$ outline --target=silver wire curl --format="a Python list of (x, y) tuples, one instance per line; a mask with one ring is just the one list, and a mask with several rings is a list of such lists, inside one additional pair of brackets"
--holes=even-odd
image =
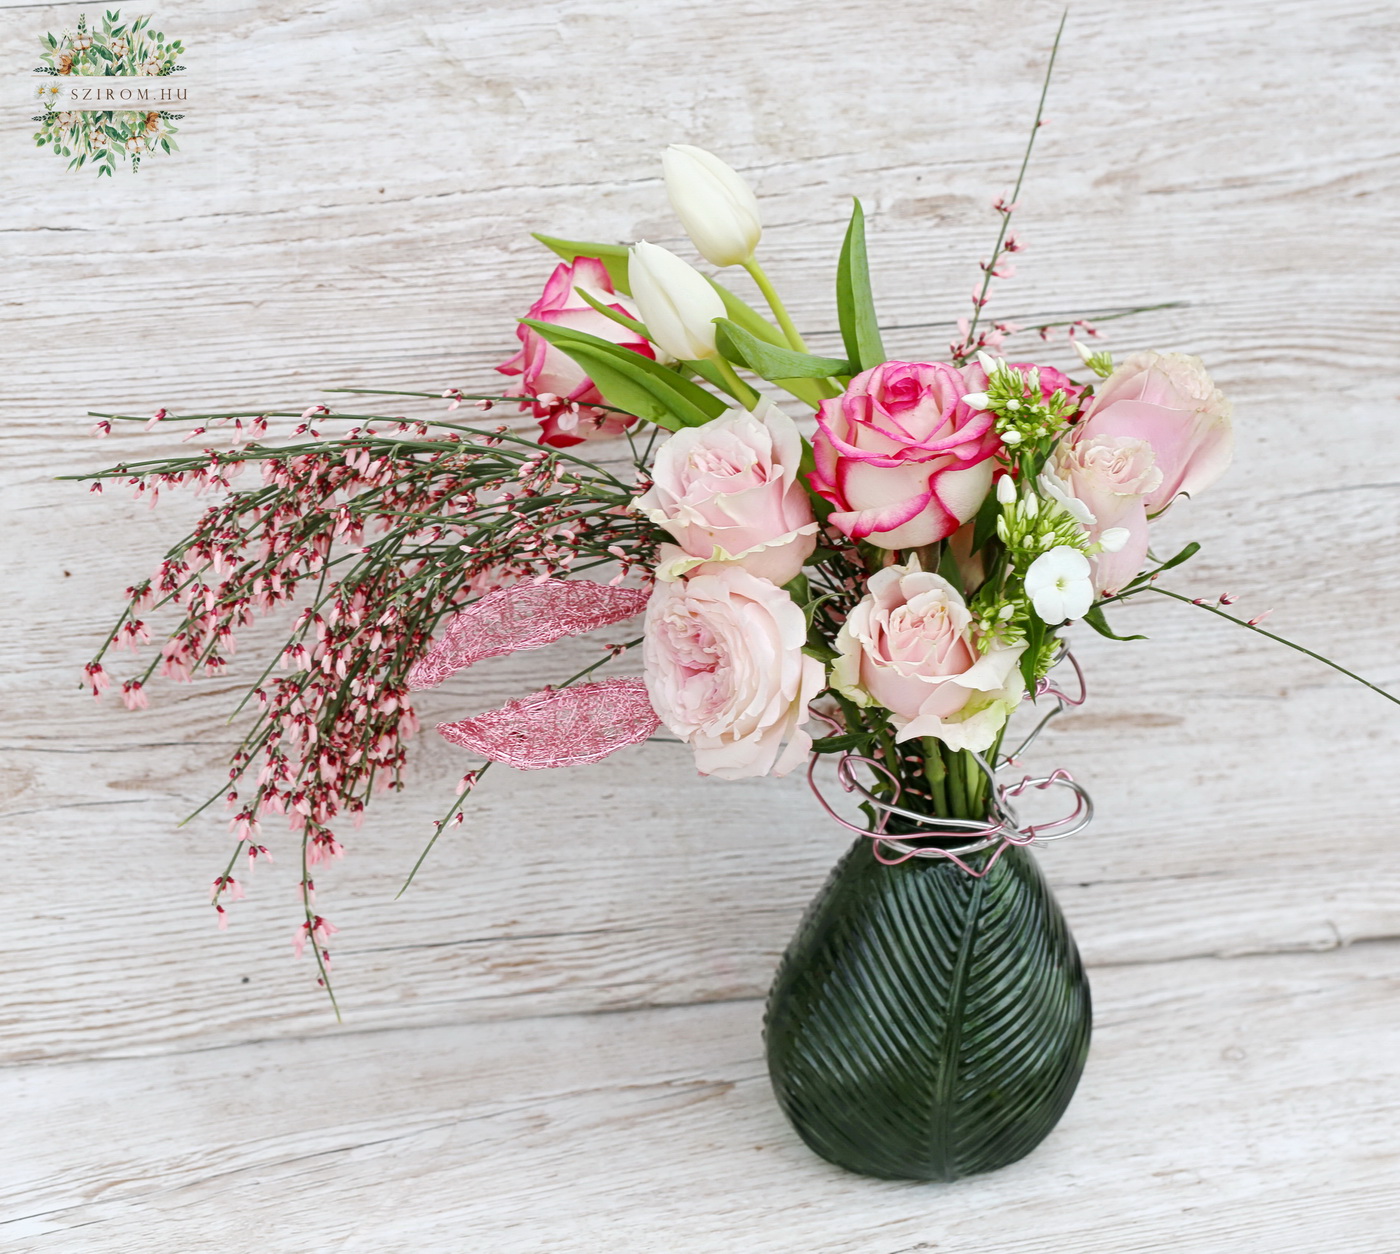
[[(1069, 707), (1082, 705), (1088, 696), (1083, 671), (1067, 647), (1052, 660), (1051, 669), (1067, 660), (1075, 672), (1079, 691), (1074, 697), (1057, 688), (1047, 675), (1037, 683), (1035, 696), (1054, 696), (1057, 705), (1046, 713), (1015, 749), (999, 757), (995, 767), (979, 753), (971, 753), (990, 785), (991, 817), (985, 821), (926, 815), (898, 804), (902, 789), (894, 772), (879, 759), (846, 751), (838, 757), (835, 768), (837, 782), (844, 792), (857, 794), (880, 815), (873, 827), (861, 827), (841, 817), (823, 795), (815, 780), (815, 769), (821, 755), (814, 752), (808, 766), (808, 782), (818, 800), (830, 816), (847, 829), (873, 840), (876, 859), (892, 866), (913, 857), (949, 860), (977, 879), (987, 874), (1008, 848), (1059, 840), (1083, 830), (1092, 820), (1095, 810), (1089, 793), (1062, 768), (1040, 777), (1025, 776), (1015, 784), (998, 784), (995, 773), (1006, 766), (1017, 764), (1022, 753), (1035, 741), (1049, 721)], [(1042, 791), (1062, 786), (1075, 796), (1075, 809), (1068, 815), (1044, 824), (1022, 825), (1010, 798), (1018, 797), (1030, 787)], [(913, 839), (943, 836), (966, 842), (955, 850), (913, 843), (885, 832), (886, 825), (895, 815), (928, 830)], [(882, 774), (893, 790), (890, 801), (877, 797), (856, 775), (859, 765)], [(969, 865), (964, 858), (996, 846), (996, 851), (979, 870)], [(812, 712), (837, 730), (845, 730), (832, 717)]]

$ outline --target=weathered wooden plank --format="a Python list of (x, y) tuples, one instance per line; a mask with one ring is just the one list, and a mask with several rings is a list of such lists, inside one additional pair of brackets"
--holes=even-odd
[[(292, 13), (249, 0), (233, 7), (165, 5), (157, 17), (221, 83), (217, 110), (188, 119), (179, 156), (101, 186), (32, 149), (23, 111), (0, 112), (0, 490), (3, 494), (0, 809), (7, 892), (0, 933), (0, 1077), (4, 1236), (21, 1248), (185, 1250), (218, 1232), (227, 1248), (579, 1250), (807, 1250), (885, 1254), (914, 1249), (1388, 1251), (1394, 1245), (1394, 945), (1223, 962), (1200, 956), (1306, 949), (1399, 935), (1394, 710), (1314, 665), (1177, 605), (1124, 616), (1151, 644), (1083, 643), (1093, 696), (1039, 745), (1029, 765), (1068, 765), (1100, 802), (1097, 828), (1044, 857), (1095, 973), (1102, 1027), (1084, 1091), (1045, 1152), (1007, 1175), (941, 1192), (856, 1181), (814, 1164), (782, 1128), (760, 1073), (755, 1002), (802, 907), (845, 842), (793, 781), (700, 782), (676, 745), (651, 744), (592, 770), (529, 777), (494, 772), (469, 829), (445, 841), (408, 897), (390, 901), (462, 763), (427, 737), (410, 795), (380, 804), (321, 885), (350, 1033), (334, 1030), (306, 966), (288, 957), (295, 902), (286, 860), (257, 878), (227, 937), (214, 935), (200, 895), (227, 844), (216, 816), (177, 833), (172, 824), (219, 783), (228, 684), (159, 691), (146, 715), (94, 706), (70, 685), (124, 585), (147, 570), (192, 504), (167, 498), (157, 512), (50, 482), (52, 474), (180, 446), (162, 435), (85, 442), (83, 409), (311, 404), (322, 386), (484, 386), (549, 265), (529, 229), (684, 245), (664, 205), (655, 152), (676, 138), (713, 146), (751, 176), (766, 204), (770, 266), (818, 349), (836, 346), (829, 277), (851, 193), (865, 200), (877, 296), (893, 352), (936, 354), (994, 233), (990, 196), (1009, 189), (1059, 5), (750, 2), (517, 0), (394, 11), (357, 1)], [(1391, 685), (1400, 683), (1396, 354), (1400, 344), (1393, 56), (1400, 16), (1388, 3), (1076, 3), (1018, 227), (1031, 246), (991, 307), (1005, 317), (1186, 301), (1109, 329), (1120, 353), (1145, 344), (1202, 353), (1239, 409), (1240, 463), (1220, 488), (1167, 522), (1168, 545), (1201, 538), (1207, 550), (1175, 586), (1238, 592), (1282, 630)], [(429, 715), (490, 706), (590, 653), (579, 643), (484, 669), (424, 704)], [(63, 13), (0, 8), (0, 51), (16, 66)], [(1022, 351), (1063, 366), (1074, 358), (1029, 336)]]
[[(829, 271), (850, 191), (866, 197), (878, 292), (896, 351), (927, 352), (939, 321), (957, 314), (994, 221), (986, 203), (1013, 169), (1035, 87), (1027, 34), (985, 4), (946, 7), (934, 41), (922, 15), (896, 5), (878, 18), (882, 73), (850, 73), (873, 28), (862, 6), (836, 5), (792, 32), (793, 57), (757, 72), (748, 31), (789, 11), (778, 4), (731, 23), (707, 7), (480, 7), (467, 22), (437, 6), (405, 19), (376, 13), (375, 54), (350, 37), (369, 9), (301, 14), (269, 33), (248, 8), (222, 20), (219, 74), (257, 88), (239, 107), (260, 144), (230, 151), (192, 117), (186, 154), (82, 198), (45, 153), (1, 191), (7, 345), (4, 472), (13, 506), (7, 605), (27, 629), (0, 637), (10, 733), (8, 852), (23, 910), (10, 917), (10, 1057), (71, 1056), (306, 1030), (324, 1022), (324, 1008), (281, 946), (293, 920), (288, 872), (259, 878), (228, 939), (209, 936), (197, 901), (223, 847), (217, 819), (178, 834), (171, 823), (218, 784), (223, 698), (208, 687), (155, 693), (160, 708), (140, 717), (94, 707), (67, 685), (123, 585), (146, 570), (189, 504), (167, 499), (156, 513), (45, 481), (55, 469), (180, 446), (154, 433), (91, 444), (78, 439), (84, 405), (306, 403), (321, 383), (484, 382), (549, 261), (524, 235), (529, 226), (678, 242), (658, 185), (655, 148), (677, 135), (715, 144), (753, 175), (769, 209), (772, 264), (807, 324), (831, 336)], [(1171, 14), (1076, 7), (1052, 115), (1022, 204), (1031, 250), (999, 301), (1007, 309), (1071, 310), (1165, 298), (1192, 302), (1116, 329), (1118, 341), (1200, 350), (1240, 405), (1241, 465), (1222, 489), (1168, 522), (1172, 542), (1203, 538), (1208, 550), (1181, 586), (1235, 590), (1289, 631), (1383, 679), (1400, 678), (1396, 641), (1376, 623), (1400, 609), (1395, 564), (1377, 560), (1397, 523), (1396, 400), (1381, 380), (1400, 321), (1378, 209), (1400, 166), (1379, 135), (1394, 88), (1378, 50), (1394, 14), (1359, 4), (1323, 21), (1303, 5), (1272, 6), (1265, 34), (1250, 9), (1195, 5)], [(819, 823), (799, 784), (703, 785), (674, 746), (656, 745), (594, 771), (492, 782), (469, 834), (445, 844), (407, 900), (388, 904), (457, 771), (451, 751), (426, 743), (414, 795), (381, 805), (322, 888), (326, 911), (345, 928), (336, 966), (353, 1023), (364, 1026), (753, 995), (843, 837)], [(1396, 933), (1395, 886), (1387, 872), (1358, 876), (1392, 836), (1393, 789), (1366, 782), (1396, 742), (1385, 706), (1306, 663), (1178, 607), (1161, 607), (1148, 646), (1085, 641), (1094, 697), (1036, 753), (1091, 782), (1102, 808), (1098, 831), (1046, 856), (1092, 962), (1305, 946)], [(467, 107), (432, 129), (354, 130), (333, 108), (284, 100), (290, 40), (311, 91), (331, 62), (377, 89), (426, 50)], [(622, 21), (637, 89), (603, 101), (551, 72), (562, 47), (586, 58), (613, 48)], [(426, 709), (484, 708), (546, 677), (554, 655), (494, 666)], [(671, 75), (668, 48), (697, 38), (711, 76)], [(100, 283), (105, 321), (65, 296)], [(9, 48), (31, 37), (18, 12), (0, 26)], [(1365, 467), (1337, 452), (1337, 430), (1368, 452)], [(1152, 46), (1151, 90), (1127, 92)], [(469, 112), (472, 142), (441, 152)], [(1315, 611), (1318, 570), (1326, 570), (1326, 621)], [(1269, 118), (1242, 143), (1238, 117)]]
[(755, 1001), (497, 1024), (358, 1033), (326, 1041), (265, 1042), (180, 1055), (0, 1070), (7, 1119), (0, 1127), (0, 1155), (12, 1165), (0, 1187), (0, 1233), (23, 1249), (182, 1251), (215, 1239), (226, 1249), (489, 1249), (507, 1254), (729, 1250), (869, 1254), (1014, 1247), (1029, 1254), (1217, 1250), (1262, 1254), (1323, 1248), (1389, 1254), (1400, 1204), (1390, 1182), (1397, 1155), (1397, 1029), (1390, 1006), (1400, 986), (1400, 945), (1389, 943), (1324, 954), (1185, 961), (1100, 971), (1095, 980), (1100, 1024), (1080, 1092), (1061, 1125), (1035, 1154), (1000, 1173), (945, 1186), (870, 1181), (827, 1167), (795, 1140), (770, 1097), (759, 1041), (760, 1006)]

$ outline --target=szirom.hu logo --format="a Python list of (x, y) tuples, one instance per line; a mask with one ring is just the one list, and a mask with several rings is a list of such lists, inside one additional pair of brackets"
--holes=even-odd
[(41, 42), (43, 63), (34, 72), (46, 77), (36, 90), (45, 110), (33, 119), (41, 124), (34, 137), (38, 147), (49, 146), (74, 169), (91, 164), (100, 175), (112, 175), (118, 161), (128, 161), (135, 173), (145, 155), (177, 151), (175, 122), (185, 116), (170, 109), (187, 103), (187, 89), (176, 83), (152, 83), (184, 69), (177, 61), (185, 46), (149, 29), (149, 16), (123, 23), (119, 11), (107, 11), (99, 28), (87, 26), (86, 14), (80, 17), (76, 32), (48, 33)]
[(65, 105), (90, 104), (95, 107), (104, 102), (111, 108), (125, 107), (136, 108), (145, 103), (184, 103), (189, 95), (184, 87), (149, 88), (144, 86), (102, 86), (74, 85), (63, 87), (57, 96), (47, 102), (56, 110), (62, 110)]

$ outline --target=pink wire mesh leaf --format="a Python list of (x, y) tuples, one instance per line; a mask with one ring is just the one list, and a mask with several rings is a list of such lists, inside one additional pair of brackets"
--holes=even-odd
[(644, 611), (649, 594), (642, 590), (611, 587), (583, 580), (548, 579), (537, 583), (520, 583), (492, 592), (451, 618), (441, 636), (408, 673), (408, 688), (418, 690), (434, 687), (452, 675), (482, 659), (545, 646), (565, 636), (577, 635), (630, 618)]
[(437, 731), (446, 739), (484, 757), (525, 771), (597, 762), (624, 747), (646, 740), (661, 722), (651, 706), (643, 679), (615, 678), (561, 689), (546, 689), (507, 703), (502, 707), (459, 722), (438, 724)]

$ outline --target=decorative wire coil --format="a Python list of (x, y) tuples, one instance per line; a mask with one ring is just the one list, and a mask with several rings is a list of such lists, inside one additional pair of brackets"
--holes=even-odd
[[(1067, 659), (1076, 674), (1079, 692), (1075, 697), (1062, 692), (1047, 676), (1037, 683), (1035, 697), (1054, 697), (1057, 705), (1047, 712), (1014, 750), (1000, 757), (995, 768), (978, 752), (971, 755), (988, 780), (991, 792), (991, 816), (985, 821), (926, 815), (898, 804), (902, 788), (894, 772), (879, 759), (847, 752), (839, 756), (835, 768), (837, 781), (844, 792), (857, 794), (880, 815), (873, 827), (861, 827), (841, 817), (823, 796), (815, 780), (815, 769), (821, 754), (813, 754), (808, 770), (808, 782), (821, 805), (842, 826), (873, 841), (876, 859), (890, 866), (913, 858), (941, 858), (953, 862), (968, 874), (979, 878), (989, 872), (1007, 848), (1062, 839), (1083, 830), (1093, 818), (1093, 802), (1086, 790), (1061, 768), (1043, 777), (1026, 776), (1016, 784), (998, 784), (995, 771), (1016, 763), (1050, 720), (1069, 707), (1082, 705), (1088, 696), (1084, 676), (1076, 659), (1066, 648), (1055, 658), (1052, 667)], [(1075, 809), (1068, 815), (1047, 823), (1023, 825), (1010, 801), (1030, 788), (1043, 791), (1052, 787), (1064, 787), (1075, 796)], [(892, 816), (918, 824), (927, 833), (911, 836), (915, 841), (931, 837), (953, 837), (962, 842), (956, 850), (911, 843), (884, 830)], [(860, 765), (884, 775), (893, 792), (889, 801), (878, 797), (857, 777)], [(974, 869), (964, 857), (995, 847), (995, 852), (980, 869)], [(833, 718), (818, 714), (836, 730), (842, 730)]]

